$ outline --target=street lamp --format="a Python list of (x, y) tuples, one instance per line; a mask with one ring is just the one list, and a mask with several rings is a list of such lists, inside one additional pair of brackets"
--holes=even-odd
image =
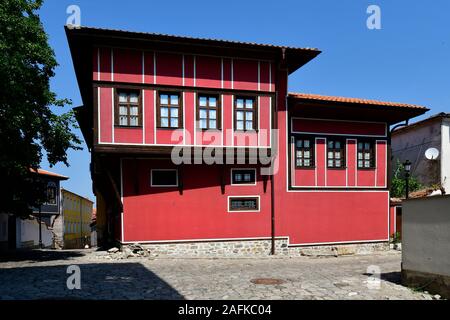
[(406, 160), (403, 164), (405, 172), (405, 187), (406, 199), (410, 198), (409, 197), (409, 180), (411, 168), (411, 162), (408, 160)]

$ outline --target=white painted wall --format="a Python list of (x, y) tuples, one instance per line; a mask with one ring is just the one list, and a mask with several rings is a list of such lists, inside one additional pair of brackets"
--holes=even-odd
[(442, 121), (441, 127), (441, 185), (445, 188), (446, 194), (450, 194), (450, 119), (447, 118)]
[[(25, 242), (31, 241), (33, 246), (39, 246), (39, 224), (37, 219), (21, 219), (16, 219), (17, 227), (17, 234), (16, 248), (26, 248)], [(53, 235), (52, 231), (48, 229), (44, 223), (42, 223), (42, 242), (44, 247), (48, 247), (52, 246), (53, 242)]]
[(402, 202), (402, 269), (406, 270), (422, 272), (439, 275), (450, 276), (450, 195), (444, 196), (434, 196), (407, 200)]

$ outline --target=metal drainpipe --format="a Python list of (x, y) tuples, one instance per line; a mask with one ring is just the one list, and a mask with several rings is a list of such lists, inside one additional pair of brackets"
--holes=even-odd
[(271, 175), (270, 174), (271, 186), (271, 255), (275, 255), (275, 207), (274, 200), (275, 202), (274, 195), (275, 197), (274, 186), (274, 176), (273, 171)]

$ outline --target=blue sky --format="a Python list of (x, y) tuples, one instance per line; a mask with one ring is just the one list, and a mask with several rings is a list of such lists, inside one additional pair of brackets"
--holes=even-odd
[[(316, 47), (323, 51), (318, 57), (292, 75), (289, 80), (289, 91), (368, 98), (419, 104), (432, 108), (426, 116), (443, 111), (450, 112), (450, 29), (447, 24), (450, 11), (450, 0), (421, 1), (401, 0), (392, 1), (334, 0), (296, 1), (246, 1), (242, 0), (212, 1), (155, 1), (133, 0), (123, 1), (103, 0), (87, 1), (46, 0), (40, 14), (43, 24), (60, 65), (51, 83), (53, 90), (62, 98), (70, 98), (75, 106), (81, 105), (81, 100), (63, 27), (67, 20), (66, 8), (73, 3), (81, 8), (81, 24), (88, 26), (201, 37), (205, 37), (303, 47)], [(69, 167), (59, 164), (49, 170), (69, 176), (69, 180), (63, 183), (63, 187), (93, 199), (89, 169), (90, 156), (84, 144), (84, 151), (69, 151)], [(371, 3), (381, 8), (381, 30), (369, 30), (366, 26), (367, 15), (366, 10)], [(49, 169), (47, 162), (43, 161), (42, 168)]]

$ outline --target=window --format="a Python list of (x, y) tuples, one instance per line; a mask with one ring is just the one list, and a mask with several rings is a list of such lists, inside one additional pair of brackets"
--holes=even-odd
[(313, 141), (315, 141), (311, 138), (302, 138), (296, 140), (295, 151), (296, 167), (313, 167), (314, 165), (313, 148)]
[(342, 141), (338, 140), (328, 140), (327, 147), (327, 164), (328, 168), (342, 168), (345, 166), (344, 151), (344, 144)]
[(182, 128), (182, 109), (180, 95), (179, 93), (171, 93), (160, 93), (159, 96), (157, 112), (158, 123), (158, 127), (163, 128)]
[(358, 141), (358, 156), (357, 154), (358, 162), (358, 168), (374, 168), (375, 166), (374, 151), (373, 140), (372, 142), (368, 141)]
[(178, 173), (177, 169), (153, 169), (155, 170), (151, 170), (151, 186), (154, 187), (177, 187), (178, 185)]
[(230, 197), (229, 200), (229, 212), (240, 211), (259, 211), (259, 197), (255, 196), (251, 196), (247, 197)]
[(198, 98), (198, 104), (197, 113), (198, 127), (201, 129), (220, 129), (221, 120), (220, 117), (221, 113), (220, 109), (219, 100), (217, 96), (213, 96), (199, 95)]
[(231, 184), (234, 185), (249, 185), (247, 184), (255, 185), (256, 183), (256, 169), (231, 169)]
[(51, 205), (56, 205), (57, 199), (57, 190), (56, 186), (52, 183), (48, 183), (50, 184), (47, 186), (46, 196), (47, 194), (47, 199), (46, 204)]
[(256, 130), (257, 128), (257, 108), (255, 98), (251, 97), (237, 97), (235, 100), (234, 123), (235, 130), (243, 130), (241, 131)]
[(124, 126), (135, 127), (141, 125), (141, 116), (140, 95), (140, 91), (133, 91), (118, 90), (116, 93), (116, 117), (115, 124), (120, 126)]

